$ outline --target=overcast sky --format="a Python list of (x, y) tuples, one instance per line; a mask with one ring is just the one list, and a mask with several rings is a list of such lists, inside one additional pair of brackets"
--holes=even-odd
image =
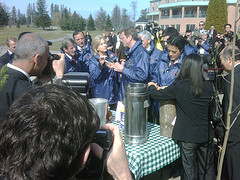
[[(117, 5), (122, 9), (123, 8), (127, 9), (128, 15), (132, 16), (133, 14), (131, 3), (133, 0), (46, 0), (46, 3), (48, 7), (48, 11), (50, 11), (50, 7), (52, 3), (54, 4), (63, 5), (66, 7), (70, 8), (72, 13), (75, 11), (79, 14), (85, 18), (88, 18), (89, 14), (91, 13), (95, 19), (96, 12), (102, 7), (107, 13), (111, 15), (112, 13), (113, 8)], [(13, 5), (17, 8), (15, 9), (20, 9), (20, 12), (25, 14), (26, 12), (27, 7), (29, 3), (35, 3), (38, 1), (36, 0), (0, 0), (0, 2), (2, 2), (10, 8), (10, 11)], [(136, 1), (137, 1), (137, 11), (136, 20), (139, 18), (141, 9), (149, 8), (150, 4), (150, 0), (134, 0)]]

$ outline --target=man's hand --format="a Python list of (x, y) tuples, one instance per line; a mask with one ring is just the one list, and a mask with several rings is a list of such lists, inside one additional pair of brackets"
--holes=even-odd
[(124, 68), (124, 64), (115, 63), (114, 66), (114, 70), (117, 72), (122, 72), (123, 68)]
[[(122, 142), (120, 131), (118, 126), (108, 123), (102, 127), (102, 129), (111, 130), (113, 133), (113, 144), (111, 149), (108, 154), (106, 162), (107, 171), (112, 175), (114, 179), (125, 180), (130, 180), (132, 179), (131, 174), (129, 168), (128, 162), (123, 141)], [(98, 145), (94, 143), (91, 144), (91, 149), (96, 156), (100, 158), (101, 158), (103, 149)]]
[(63, 77), (65, 69), (65, 55), (61, 53), (57, 54), (61, 57), (60, 58), (59, 60), (54, 60), (52, 65), (53, 67), (54, 72), (56, 73), (56, 77), (59, 78)]

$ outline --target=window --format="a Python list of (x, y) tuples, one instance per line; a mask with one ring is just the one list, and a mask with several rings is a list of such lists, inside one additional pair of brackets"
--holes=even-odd
[(165, 0), (165, 3), (169, 3), (169, 0)]
[(171, 27), (175, 28), (175, 25), (171, 25)]
[(155, 11), (155, 7), (152, 7), (152, 11)]
[(186, 26), (186, 30), (189, 30), (194, 31), (195, 29), (195, 24), (187, 24)]
[(175, 28), (179, 31), (180, 31), (180, 24), (177, 24)]
[(156, 5), (155, 4), (155, 2), (152, 2), (152, 6)]

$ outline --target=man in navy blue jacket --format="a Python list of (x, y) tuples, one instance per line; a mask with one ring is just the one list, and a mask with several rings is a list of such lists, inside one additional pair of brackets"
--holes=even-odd
[(4, 65), (8, 63), (12, 63), (14, 57), (14, 53), (17, 41), (17, 39), (15, 38), (9, 38), (6, 40), (6, 44), (8, 49), (6, 53), (0, 57), (0, 64)]
[(148, 83), (149, 65), (150, 58), (145, 49), (142, 45), (142, 43), (141, 39), (138, 39), (138, 35), (136, 31), (132, 28), (127, 28), (129, 29), (124, 29), (121, 33), (121, 39), (124, 46), (125, 47), (127, 47), (125, 51), (127, 58), (125, 62), (126, 63), (120, 63), (122, 64), (115, 63), (114, 68), (114, 70), (121, 73), (122, 74), (120, 92), (120, 100), (123, 100), (124, 96), (124, 89), (127, 84), (134, 83)]
[(65, 54), (65, 73), (72, 72), (80, 72), (84, 70), (86, 65), (81, 62), (79, 62), (77, 56), (76, 58), (76, 53), (75, 44), (74, 40), (70, 38), (65, 38), (62, 43), (61, 52)]
[(76, 44), (75, 43), (76, 52), (76, 56), (78, 60), (82, 65), (83, 66), (84, 64), (84, 68), (80, 71), (85, 72), (89, 72), (89, 62), (90, 60), (93, 56), (92, 48), (90, 44), (86, 41), (84, 34), (82, 31), (76, 30), (75, 32), (74, 30), (73, 36), (74, 40)]
[(152, 36), (150, 32), (146, 30), (143, 31), (138, 34), (139, 39), (140, 37), (142, 41), (142, 46), (146, 49), (148, 54), (150, 57), (150, 62), (149, 77), (151, 77), (153, 70), (157, 65), (160, 59), (161, 59), (160, 57), (162, 53), (163, 52), (156, 48), (155, 47), (153, 41), (151, 39)]

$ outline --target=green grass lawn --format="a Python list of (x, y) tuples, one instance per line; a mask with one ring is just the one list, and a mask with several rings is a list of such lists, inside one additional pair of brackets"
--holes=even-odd
[[(52, 40), (69, 37), (69, 35), (72, 39), (72, 35), (73, 31), (52, 30), (44, 30), (36, 28), (28, 27), (24, 26), (19, 28), (14, 27), (10, 28), (1, 28), (0, 31), (0, 45), (5, 45), (6, 39), (10, 37), (14, 37), (18, 39), (19, 34), (22, 32), (33, 32), (39, 35), (45, 39), (50, 41)], [(52, 46), (50, 46), (50, 50), (53, 51), (59, 51), (60, 48), (62, 44), (62, 40), (58, 41), (54, 41)], [(104, 32), (107, 34), (108, 33), (104, 31), (89, 31), (92, 37), (93, 38), (98, 35), (100, 35)], [(86, 32), (85, 30), (84, 32)]]

